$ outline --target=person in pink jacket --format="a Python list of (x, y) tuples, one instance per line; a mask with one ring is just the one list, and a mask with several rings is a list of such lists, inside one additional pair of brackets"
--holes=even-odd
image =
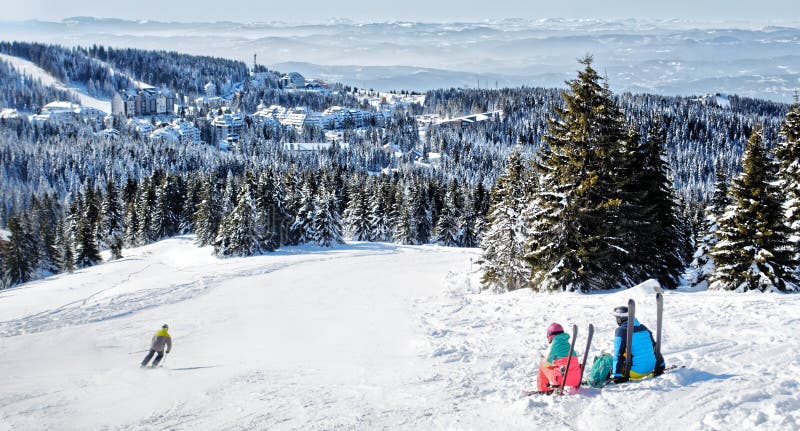
[(557, 323), (552, 323), (547, 329), (547, 336), (550, 347), (548, 354), (540, 363), (537, 381), (537, 388), (540, 393), (550, 393), (561, 385), (568, 361), (569, 363), (569, 369), (565, 386), (573, 387), (577, 387), (580, 382), (581, 367), (576, 352), (572, 351), (572, 360), (569, 362), (570, 336), (564, 332), (563, 327)]

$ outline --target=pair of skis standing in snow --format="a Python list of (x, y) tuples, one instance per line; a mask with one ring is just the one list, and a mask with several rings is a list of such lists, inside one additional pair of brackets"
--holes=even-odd
[[(655, 340), (649, 329), (640, 323), (635, 316), (635, 301), (629, 300), (628, 305), (615, 308), (614, 313), (618, 326), (615, 332), (614, 353), (610, 360), (611, 366), (609, 371), (603, 366), (610, 361), (602, 357), (596, 358), (590, 378), (595, 385), (602, 386), (608, 382), (619, 383), (661, 375), (665, 370), (665, 364), (661, 351), (661, 338), (663, 307), (663, 296), (660, 292), (656, 295), (657, 309), (657, 323)], [(539, 390), (526, 394), (541, 393), (549, 394), (554, 393), (563, 394), (565, 387), (580, 388), (583, 377), (594, 331), (593, 324), (589, 325), (586, 347), (584, 351), (583, 361), (579, 362), (574, 350), (577, 334), (577, 325), (573, 325), (571, 339), (557, 322), (548, 326), (547, 337), (551, 346), (548, 355), (540, 364), (537, 385)]]

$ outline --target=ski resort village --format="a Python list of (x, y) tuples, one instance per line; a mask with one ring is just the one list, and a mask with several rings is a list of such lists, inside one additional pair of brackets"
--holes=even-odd
[[(242, 128), (246, 122), (275, 130), (293, 130), (297, 135), (317, 140), (312, 142), (292, 142), (285, 145), (286, 149), (307, 148), (329, 148), (333, 143), (346, 144), (342, 131), (346, 129), (363, 134), (368, 128), (381, 129), (398, 106), (407, 107), (413, 104), (424, 105), (424, 94), (402, 94), (361, 91), (338, 85), (332, 88), (323, 82), (307, 79), (297, 72), (282, 74), (265, 71), (256, 64), (254, 55), (254, 64), (244, 81), (221, 83), (219, 87), (212, 81), (203, 84), (199, 97), (188, 96), (165, 87), (159, 88), (137, 81), (136, 88), (127, 88), (111, 91), (110, 100), (95, 98), (81, 88), (77, 91), (80, 96), (96, 99), (92, 106), (82, 106), (80, 102), (54, 100), (28, 112), (21, 112), (13, 108), (3, 108), (0, 118), (26, 117), (32, 122), (60, 124), (78, 122), (90, 125), (96, 134), (111, 138), (119, 137), (121, 129), (129, 130), (155, 141), (167, 140), (184, 144), (209, 144), (225, 149), (239, 142)], [(242, 94), (246, 84), (249, 91), (269, 88), (277, 82), (274, 91), (281, 91), (289, 98), (323, 98), (329, 95), (351, 102), (352, 107), (330, 106), (320, 112), (305, 106), (282, 106), (278, 104), (265, 105), (262, 99), (252, 112), (243, 112)], [(31, 71), (27, 79), (39, 79), (44, 75), (49, 80), (55, 80), (47, 73), (34, 65), (28, 69), (18, 68), (19, 72)], [(26, 60), (11, 59), (16, 63)]]
[[(48, 18), (48, 9), (105, 13), (106, 2), (60, 2), (22, 16), (30, 0), (0, 19), (0, 370), (0, 431), (35, 430), (800, 430), (800, 228), (800, 100), (787, 95), (800, 91), (800, 21), (758, 22), (729, 5), (738, 20), (534, 18), (529, 6), (517, 3), (513, 11), (529, 18), (453, 22), (449, 15), (475, 13), (464, 3), (406, 4), (421, 21), (356, 21), (365, 8), (344, 0), (335, 5), (351, 19), (294, 23), (283, 4), (182, 2), (142, 2), (119, 18)], [(311, 0), (291, 10), (312, 21), (325, 4)], [(186, 23), (150, 20), (154, 9), (162, 16), (186, 16)], [(591, 10), (597, 5), (571, 0), (558, 7)], [(251, 22), (258, 13), (274, 22)]]

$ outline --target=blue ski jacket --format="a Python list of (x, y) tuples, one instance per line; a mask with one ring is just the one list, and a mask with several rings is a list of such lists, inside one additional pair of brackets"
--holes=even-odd
[[(642, 324), (636, 319), (634, 319), (634, 329), (631, 352), (632, 356), (631, 377), (635, 378), (649, 374), (654, 371), (656, 364), (656, 358), (654, 350), (655, 343), (649, 329)], [(615, 331), (613, 362), (613, 377), (622, 377), (624, 374), (627, 333), (627, 322), (623, 322)]]

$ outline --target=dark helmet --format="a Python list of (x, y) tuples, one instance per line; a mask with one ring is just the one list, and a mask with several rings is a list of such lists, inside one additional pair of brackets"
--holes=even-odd
[(563, 328), (560, 324), (556, 323), (553, 323), (548, 326), (547, 331), (547, 336), (548, 342), (552, 342), (553, 337), (554, 337), (559, 334), (564, 332)]
[(162, 329), (166, 329), (170, 328), (167, 326), (169, 325), (165, 323), (165, 324), (162, 325)]
[(629, 311), (627, 306), (621, 306), (614, 308), (613, 313), (616, 319), (617, 325), (621, 325), (628, 320)]

